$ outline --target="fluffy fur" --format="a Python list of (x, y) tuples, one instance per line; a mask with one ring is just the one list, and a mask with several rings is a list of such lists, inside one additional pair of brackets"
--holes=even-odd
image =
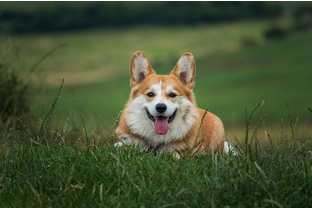
[(143, 150), (152, 150), (161, 152), (168, 151), (177, 155), (189, 152), (200, 152), (208, 150), (215, 152), (224, 152), (224, 128), (220, 119), (213, 114), (197, 107), (192, 89), (195, 83), (195, 61), (193, 55), (189, 53), (183, 54), (169, 75), (157, 75), (142, 52), (135, 52), (132, 58), (130, 66), (130, 78), (131, 92), (130, 97), (121, 115), (119, 125), (116, 132), (122, 142), (118, 144), (134, 145)]

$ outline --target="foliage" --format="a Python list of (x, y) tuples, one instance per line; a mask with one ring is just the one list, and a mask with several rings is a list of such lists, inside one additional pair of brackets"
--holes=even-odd
[(17, 62), (19, 54), (18, 46), (15, 45), (14, 42), (9, 40), (5, 38), (2, 38), (0, 44), (1, 51), (0, 58), (0, 129), (6, 127), (21, 128), (20, 119), (25, 119), (26, 117), (31, 115), (30, 104), (30, 93), (29, 84), (23, 79), (22, 70), (16, 69), (13, 62)]
[(283, 12), (283, 8), (281, 4), (270, 2), (74, 2), (39, 2), (33, 3), (23, 2), (19, 2), (19, 4), (7, 2), (1, 2), (0, 17), (3, 22), (7, 23), (6, 26), (12, 32), (18, 33), (25, 32), (50, 32), (63, 31), (101, 27), (111, 27), (141, 25), (147, 24), (166, 25), (196, 24), (201, 22), (210, 23), (250, 19), (265, 19), (280, 16)]
[(286, 38), (287, 36), (288, 35), (286, 30), (278, 26), (274, 25), (272, 26), (265, 31), (264, 32), (264, 38), (269, 41), (271, 40), (275, 40), (282, 39)]
[(303, 5), (299, 7), (294, 14), (295, 24), (295, 25), (294, 29), (297, 30), (301, 31), (311, 29), (312, 27), (312, 5)]
[(5, 130), (9, 128), (20, 129), (25, 127), (25, 122), (30, 122), (34, 117), (31, 108), (31, 100), (33, 99), (33, 95), (35, 91), (38, 93), (40, 92), (40, 88), (33, 86), (29, 78), (35, 71), (38, 66), (48, 57), (53, 54), (53, 52), (64, 45), (60, 45), (54, 48), (47, 53), (42, 56), (35, 64), (28, 68), (20, 59), (20, 48), (15, 42), (15, 40), (5, 35), (0, 39), (0, 130)]

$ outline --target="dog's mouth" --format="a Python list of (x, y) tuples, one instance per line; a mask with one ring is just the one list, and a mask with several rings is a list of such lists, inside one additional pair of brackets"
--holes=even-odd
[(161, 135), (165, 135), (167, 132), (169, 127), (169, 123), (171, 123), (174, 119), (176, 114), (176, 110), (171, 116), (167, 117), (161, 116), (152, 116), (146, 108), (147, 115), (150, 120), (154, 123), (155, 130), (157, 134)]

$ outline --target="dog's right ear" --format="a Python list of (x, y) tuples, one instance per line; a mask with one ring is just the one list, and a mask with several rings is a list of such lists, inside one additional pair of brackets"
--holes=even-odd
[(152, 68), (147, 59), (143, 53), (139, 51), (135, 52), (132, 58), (130, 68), (130, 84), (132, 88), (134, 87), (143, 81), (147, 76), (151, 74), (155, 74), (155, 73)]

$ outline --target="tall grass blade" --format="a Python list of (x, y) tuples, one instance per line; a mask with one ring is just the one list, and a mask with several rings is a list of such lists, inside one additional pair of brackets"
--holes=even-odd
[(63, 79), (60, 87), (53, 103), (42, 123), (39, 131), (39, 135), (42, 135), (43, 133), (43, 131), (45, 131), (48, 125), (50, 120), (52, 117), (53, 112), (56, 106), (57, 102), (60, 98), (61, 96), (61, 92), (63, 87), (64, 81), (64, 79)]
[(60, 48), (64, 47), (66, 44), (64, 43), (62, 44), (61, 44), (52, 49), (42, 56), (29, 70), (30, 73), (34, 72), (37, 67), (47, 58), (53, 54), (54, 52)]
[(264, 123), (264, 119), (268, 116), (267, 115), (263, 115), (262, 117), (262, 111), (264, 104), (264, 100), (263, 100), (260, 105), (260, 107), (258, 115), (257, 123), (254, 131), (251, 138), (250, 145), (251, 147), (253, 143), (253, 139), (256, 137), (258, 130), (258, 129), (261, 123)]
[(296, 119), (296, 123), (295, 121), (294, 123), (290, 112), (289, 109), (288, 103), (286, 101), (286, 110), (288, 114), (289, 121), (291, 133), (291, 137), (292, 141), (293, 151), (295, 151), (295, 150), (299, 144), (296, 144), (299, 142), (295, 140), (297, 140), (297, 138), (295, 136), (295, 129), (297, 125), (298, 121), (298, 119)]
[(205, 117), (208, 111), (208, 109), (206, 109), (203, 116), (202, 117), (201, 122), (200, 120), (200, 124), (196, 137), (195, 142), (193, 144), (191, 153), (194, 149), (195, 148), (199, 145), (201, 145), (197, 143), (197, 141), (199, 137), (202, 125)]
[(85, 137), (85, 141), (87, 146), (87, 150), (89, 150), (89, 141), (87, 132), (85, 123), (84, 118), (81, 111), (80, 110), (77, 104), (75, 103), (77, 109), (78, 109), (81, 120), (84, 128)]
[(248, 112), (246, 106), (245, 109), (246, 124), (246, 128), (245, 135), (246, 133), (245, 140), (245, 151), (247, 157), (248, 155), (248, 150), (249, 152), (248, 147), (250, 150), (249, 141), (249, 132), (250, 124), (252, 117), (256, 110), (260, 107), (263, 102), (258, 104), (257, 104), (249, 116), (248, 117)]

